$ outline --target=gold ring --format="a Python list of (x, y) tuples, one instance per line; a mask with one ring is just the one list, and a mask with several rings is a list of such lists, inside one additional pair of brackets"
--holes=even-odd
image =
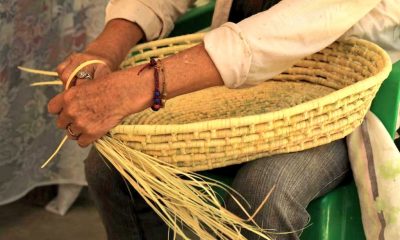
[(76, 138), (80, 136), (76, 134), (72, 131), (71, 127), (72, 123), (69, 123), (66, 128), (66, 129), (71, 136)]

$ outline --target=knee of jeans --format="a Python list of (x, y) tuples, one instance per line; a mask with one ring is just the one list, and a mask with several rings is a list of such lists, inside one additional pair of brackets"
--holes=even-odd
[[(295, 231), (304, 227), (309, 220), (309, 216), (306, 210), (307, 203), (303, 201), (303, 197), (298, 195), (295, 187), (292, 187), (293, 183), (292, 176), (290, 176), (290, 171), (286, 171), (279, 168), (279, 165), (272, 168), (277, 167), (276, 171), (272, 171), (267, 167), (262, 168), (257, 163), (239, 171), (237, 177), (241, 179), (235, 179), (235, 185), (233, 186), (246, 200), (250, 204), (249, 208), (245, 207), (249, 215), (254, 215), (254, 219), (261, 227), (277, 229), (282, 232), (291, 231)], [(227, 209), (242, 218), (246, 218), (245, 214), (231, 198), (227, 198)], [(265, 204), (260, 209), (261, 204)], [(248, 238), (252, 240), (257, 238)], [(248, 206), (244, 204), (243, 206)]]
[[(278, 217), (276, 215), (283, 219), (290, 218), (290, 224), (298, 228), (305, 227), (303, 226), (308, 220), (309, 216), (306, 209), (311, 200), (310, 195), (307, 190), (307, 185), (298, 185), (293, 177), (293, 172), (284, 170), (283, 171), (272, 174), (264, 178), (264, 183), (262, 184), (258, 183), (259, 188), (265, 188), (258, 191), (259, 193), (254, 195), (257, 196), (254, 207), (258, 208), (268, 195), (265, 206), (259, 214), (265, 217)], [(263, 217), (259, 216), (261, 220)]]
[(307, 186), (304, 181), (300, 179), (296, 179), (293, 175), (293, 173), (289, 171), (284, 171), (275, 179), (274, 189), (271, 195), (270, 201), (272, 206), (278, 206), (283, 204), (290, 209), (290, 206), (295, 207), (299, 209), (305, 209), (311, 200), (312, 193), (309, 192)]
[(276, 164), (273, 160), (267, 164), (264, 163), (262, 167), (256, 162), (253, 164), (246, 166), (239, 171), (235, 179), (233, 187), (246, 198), (253, 203), (253, 207), (257, 208), (259, 204), (263, 202), (266, 197), (269, 196), (267, 200), (266, 205), (270, 207), (275, 207), (284, 204), (293, 204), (299, 206), (304, 206), (304, 209), (308, 204), (308, 196), (306, 190), (307, 186), (299, 186), (298, 182), (299, 180), (295, 178), (291, 168), (287, 168), (278, 162)]

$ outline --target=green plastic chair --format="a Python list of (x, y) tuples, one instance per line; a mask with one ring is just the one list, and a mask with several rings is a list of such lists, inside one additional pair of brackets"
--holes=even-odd
[[(350, 179), (334, 190), (324, 196), (313, 201), (307, 209), (311, 216), (310, 226), (305, 229), (301, 236), (301, 240), (360, 240), (365, 239), (361, 218), (360, 206), (355, 184), (353, 179)], [(397, 118), (397, 112), (400, 100), (400, 61), (393, 65), (393, 69), (389, 77), (385, 80), (373, 102), (371, 109), (383, 123), (390, 134), (394, 137)], [(196, 32), (201, 30), (210, 26), (215, 5), (215, 0), (211, 0), (207, 5), (195, 8), (190, 10), (178, 20), (173, 31), (170, 36), (177, 36)], [(202, 174), (230, 185), (233, 181), (232, 171), (225, 171), (221, 168), (216, 170), (203, 172)], [(224, 193), (219, 192), (223, 197)]]
[(176, 21), (175, 26), (173, 30), (170, 35), (170, 37), (183, 35), (197, 32), (201, 30), (205, 29), (211, 25), (214, 10), (215, 6), (215, 0), (211, 0), (208, 4), (198, 7), (190, 9), (187, 13), (182, 16)]
[[(364, 231), (362, 226), (361, 213), (356, 187), (352, 179), (334, 190), (322, 197), (313, 201), (309, 206), (308, 210), (311, 216), (311, 226), (306, 229), (301, 236), (301, 240), (360, 240), (365, 239)], [(384, 82), (378, 92), (371, 106), (371, 111), (381, 120), (393, 139), (395, 134), (400, 98), (400, 61), (395, 64), (389, 76)]]

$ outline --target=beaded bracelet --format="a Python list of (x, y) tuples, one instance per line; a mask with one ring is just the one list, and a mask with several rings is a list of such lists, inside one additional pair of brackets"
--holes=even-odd
[[(154, 68), (154, 78), (155, 86), (153, 98), (153, 103), (151, 107), (152, 111), (157, 111), (161, 108), (165, 107), (166, 100), (167, 96), (166, 89), (166, 83), (164, 73), (164, 69), (162, 64), (161, 61), (155, 58), (150, 58), (150, 63), (146, 64), (143, 68), (139, 70), (138, 75), (145, 69), (148, 68)], [(160, 75), (162, 76), (163, 82), (162, 87), (162, 91), (160, 91)]]

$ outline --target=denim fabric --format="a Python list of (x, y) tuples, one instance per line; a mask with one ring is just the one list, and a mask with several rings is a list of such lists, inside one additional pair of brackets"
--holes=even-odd
[[(300, 152), (271, 156), (233, 167), (238, 170), (233, 183), (233, 188), (246, 198), (252, 207), (247, 210), (252, 214), (275, 184), (275, 189), (266, 204), (256, 216), (255, 221), (261, 226), (268, 229), (274, 229), (278, 232), (293, 232), (288, 234), (272, 234), (275, 239), (298, 239), (301, 229), (305, 227), (309, 220), (309, 215), (305, 209), (310, 201), (328, 192), (337, 186), (346, 176), (350, 170), (345, 141), (341, 139), (332, 143)], [(167, 240), (168, 229), (161, 220), (134, 190), (128, 186), (112, 166), (107, 166), (106, 161), (93, 149), (85, 162), (86, 175), (90, 190), (97, 206), (106, 229), (109, 240)], [(226, 201), (227, 209), (240, 216), (244, 217), (243, 213), (229, 197)], [(247, 232), (243, 232), (247, 239), (258, 239), (258, 237)]]

